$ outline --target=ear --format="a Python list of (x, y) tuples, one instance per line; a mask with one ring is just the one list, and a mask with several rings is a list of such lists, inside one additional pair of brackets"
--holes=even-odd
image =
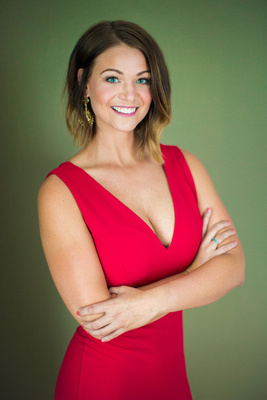
[(79, 68), (77, 74), (77, 78), (79, 86), (80, 85), (82, 77), (83, 72), (83, 68)]
[[(80, 84), (82, 79), (83, 69), (84, 68), (79, 68), (77, 74), (77, 79), (80, 86)], [(89, 95), (89, 91), (88, 84), (87, 84), (85, 89), (84, 96), (89, 97), (90, 97)]]

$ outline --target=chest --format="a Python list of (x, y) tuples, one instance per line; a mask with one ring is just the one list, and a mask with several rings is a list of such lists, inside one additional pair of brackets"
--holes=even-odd
[[(71, 191), (79, 207), (85, 222), (92, 236), (109, 286), (123, 285), (140, 286), (155, 281), (182, 271), (190, 265), (196, 253), (201, 240), (202, 232), (202, 220), (198, 207), (197, 198), (192, 179), (188, 169), (183, 160), (169, 156), (160, 172), (148, 171), (144, 175), (136, 173), (121, 174), (113, 171), (106, 171), (106, 174), (99, 174), (99, 170), (90, 170), (90, 174), (70, 163), (64, 164), (55, 171), (67, 185)], [(153, 219), (153, 229), (157, 222), (161, 224), (162, 229), (170, 235), (164, 244), (161, 236), (147, 224)], [(164, 219), (157, 215), (169, 215), (170, 224), (165, 226)], [(165, 243), (170, 245), (165, 247)]]
[(108, 285), (114, 286), (125, 284), (132, 286), (140, 286), (155, 281), (182, 271), (190, 265), (196, 253), (201, 240), (202, 226), (202, 219), (198, 207), (197, 201), (190, 187), (184, 182), (171, 178), (169, 173), (172, 205), (174, 212), (174, 218), (168, 229), (164, 225), (164, 219), (157, 216), (161, 224), (163, 234), (167, 232), (168, 236), (165, 246), (164, 237), (159, 235), (160, 229), (156, 231), (150, 228), (149, 224), (116, 197), (94, 181), (90, 182), (91, 191), (84, 196), (80, 207), (94, 240), (99, 257), (104, 270)]
[(127, 169), (109, 168), (104, 171), (98, 170), (93, 170), (87, 171), (93, 179), (97, 181), (102, 187), (138, 217), (144, 221), (166, 247), (171, 243), (173, 234), (175, 221), (175, 214), (173, 200), (167, 176), (164, 167), (159, 164), (140, 169)]

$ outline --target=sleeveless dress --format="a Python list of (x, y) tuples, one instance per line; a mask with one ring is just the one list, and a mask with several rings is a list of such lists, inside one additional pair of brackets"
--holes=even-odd
[[(108, 287), (124, 285), (135, 287), (139, 287), (183, 271), (190, 265), (198, 249), (202, 234), (202, 220), (198, 207), (197, 197), (192, 175), (181, 151), (175, 146), (160, 145), (165, 162), (164, 167), (172, 197), (175, 214), (175, 225), (171, 244), (167, 249), (145, 222), (83, 170), (70, 162), (65, 162), (49, 174), (56, 174), (69, 188), (77, 203), (92, 237), (104, 271)], [(60, 370), (56, 386), (55, 400), (192, 400), (187, 377), (184, 356), (182, 310), (168, 315), (143, 327), (127, 332), (105, 344), (88, 335), (82, 327), (78, 327), (69, 345)]]

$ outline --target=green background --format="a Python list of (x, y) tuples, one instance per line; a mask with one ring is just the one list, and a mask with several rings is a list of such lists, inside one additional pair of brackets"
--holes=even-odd
[(245, 284), (214, 304), (184, 312), (185, 345), (188, 373), (194, 400), (262, 400), (267, 398), (266, 379), (266, 241), (265, 221), (266, 193), (264, 186), (266, 163), (266, 70), (267, 2), (256, 0), (217, 0), (161, 0), (109, 1), (105, 0), (67, 1), (60, 0), (32, 1), (10, 1), (1, 2), (1, 193), (1, 311), (1, 399), (21, 400), (48, 400), (53, 398), (53, 391), (61, 361), (76, 324), (65, 308), (52, 282), (41, 247), (38, 230), (36, 199), (38, 188), (49, 171), (68, 158), (76, 151), (67, 132), (60, 104), (61, 94), (69, 56), (80, 35), (91, 25), (101, 20), (125, 19), (138, 23), (152, 34), (163, 50), (170, 71), (172, 86), (173, 119), (162, 138), (163, 143), (177, 144), (198, 156), (207, 168), (235, 223), (245, 251), (247, 264)]

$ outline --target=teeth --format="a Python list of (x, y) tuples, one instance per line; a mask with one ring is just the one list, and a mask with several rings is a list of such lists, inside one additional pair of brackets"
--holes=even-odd
[(116, 107), (111, 107), (118, 112), (125, 114), (130, 114), (135, 112), (137, 108), (136, 107), (132, 108)]

